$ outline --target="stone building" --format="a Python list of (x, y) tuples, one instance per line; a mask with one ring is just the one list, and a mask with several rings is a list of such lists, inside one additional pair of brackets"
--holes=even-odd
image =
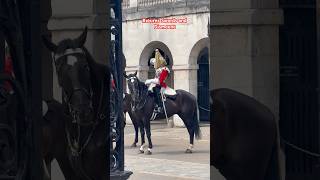
[[(209, 100), (208, 96), (209, 82), (209, 36), (208, 32), (209, 28), (209, 0), (189, 0), (185, 1), (173, 0), (147, 1), (143, 0), (123, 0), (123, 50), (126, 61), (126, 66), (125, 70), (128, 74), (137, 71), (140, 79), (144, 81), (148, 78), (153, 78), (154, 74), (148, 63), (151, 57), (154, 57), (154, 52), (155, 48), (159, 48), (163, 55), (168, 60), (171, 73), (167, 82), (173, 89), (184, 89), (198, 97), (198, 101), (201, 119), (208, 121)], [(144, 18), (149, 18), (150, 21), (155, 20), (181, 20), (181, 23), (177, 22), (165, 23), (144, 23)], [(155, 24), (166, 25), (173, 25), (175, 29), (157, 29)], [(174, 120), (174, 125), (181, 125), (182, 121), (175, 115)]]

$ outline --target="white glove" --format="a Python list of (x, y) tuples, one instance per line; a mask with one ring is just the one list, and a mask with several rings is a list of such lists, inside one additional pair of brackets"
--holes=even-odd
[(156, 84), (160, 84), (159, 79), (155, 78), (156, 79), (150, 79), (150, 82)]
[(155, 78), (156, 79), (149, 79), (145, 81), (145, 84), (148, 85), (152, 83), (155, 84), (159, 84), (159, 80)]
[(145, 81), (146, 86), (147, 85), (151, 84), (151, 83), (150, 79), (149, 79)]

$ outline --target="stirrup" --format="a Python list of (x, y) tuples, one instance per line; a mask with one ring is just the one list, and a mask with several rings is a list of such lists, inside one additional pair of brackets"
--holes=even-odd
[(162, 109), (160, 106), (156, 105), (154, 109), (154, 112), (157, 113), (161, 113)]
[(155, 108), (156, 112), (159, 113), (163, 113), (163, 108), (160, 106), (159, 106)]

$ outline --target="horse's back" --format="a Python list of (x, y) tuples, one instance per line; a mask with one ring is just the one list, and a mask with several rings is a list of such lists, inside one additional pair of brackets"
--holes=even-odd
[(196, 97), (194, 95), (187, 91), (182, 89), (178, 89), (177, 91), (176, 89), (177, 94), (177, 98), (179, 96), (185, 98), (186, 99), (190, 99), (196, 102)]
[(233, 120), (237, 122), (240, 121), (243, 123), (245, 121), (252, 121), (252, 123), (256, 123), (257, 121), (253, 119), (260, 119), (260, 123), (262, 123), (266, 125), (268, 124), (272, 126), (276, 125), (275, 124), (275, 119), (273, 114), (268, 107), (259, 102), (255, 99), (251, 97), (233, 90), (229, 89), (217, 89), (212, 91), (211, 92), (211, 96), (213, 100), (213, 106), (215, 106), (215, 102), (220, 102), (216, 104), (221, 104), (226, 111), (227, 112), (229, 112), (228, 116), (228, 120)]
[(213, 110), (217, 115), (214, 114), (213, 125), (213, 144), (216, 155), (213, 159), (213, 164), (216, 164), (227, 176), (233, 173), (242, 177), (246, 176), (245, 173), (249, 173), (258, 180), (258, 177), (263, 177), (267, 165), (271, 155), (273, 145), (274, 145), (276, 137), (276, 123), (273, 113), (265, 106), (253, 98), (238, 92), (228, 89), (218, 89), (211, 91), (211, 95), (213, 102)]

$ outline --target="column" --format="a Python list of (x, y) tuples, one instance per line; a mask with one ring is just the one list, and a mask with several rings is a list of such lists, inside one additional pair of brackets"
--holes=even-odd
[[(42, 70), (42, 96), (43, 100), (51, 100), (53, 97), (53, 75), (52, 58), (51, 53), (41, 42), (41, 48), (42, 48), (41, 52)], [(41, 35), (45, 36), (48, 38), (46, 39), (51, 39), (52, 35), (48, 28), (47, 29), (48, 22), (52, 14), (51, 4), (51, 0), (42, 0), (41, 2), (40, 0), (41, 26)]]
[[(196, 98), (197, 96), (197, 75), (198, 65), (192, 65), (189, 64), (185, 65), (174, 65), (172, 68), (174, 72), (174, 88), (175, 90), (182, 89), (187, 91), (194, 95)], [(173, 118), (173, 122), (174, 126), (179, 127), (185, 127), (182, 120), (181, 119), (178, 115), (174, 115)]]

